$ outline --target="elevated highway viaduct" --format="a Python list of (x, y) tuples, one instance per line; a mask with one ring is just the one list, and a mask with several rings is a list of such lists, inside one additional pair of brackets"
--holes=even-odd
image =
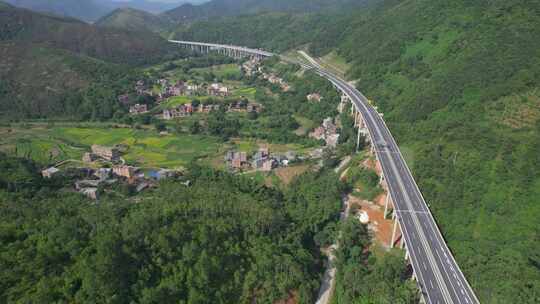
[[(350, 102), (351, 110), (359, 134), (366, 133), (371, 144), (371, 148), (382, 167), (382, 182), (388, 189), (389, 193), (387, 203), (393, 205), (394, 234), (398, 226), (402, 234), (402, 243), (413, 269), (413, 277), (417, 283), (424, 303), (437, 304), (475, 304), (480, 303), (459, 267), (445, 241), (430, 210), (417, 185), (394, 139), (380, 114), (370, 104), (367, 98), (352, 85), (346, 81), (326, 70), (313, 59), (308, 57), (309, 64), (298, 62), (292, 59), (281, 56), (284, 61), (300, 64), (303, 68), (311, 70), (332, 82), (342, 94), (341, 110)], [(172, 40), (169, 42), (198, 51), (207, 52), (213, 51), (236, 57), (254, 57), (261, 58), (274, 56), (275, 54), (261, 50), (229, 45)], [(396, 242), (393, 238), (391, 246)]]

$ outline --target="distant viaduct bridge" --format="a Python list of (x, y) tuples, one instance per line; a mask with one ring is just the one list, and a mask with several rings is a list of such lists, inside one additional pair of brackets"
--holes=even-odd
[[(285, 61), (299, 64), (304, 68), (310, 69), (332, 82), (342, 95), (341, 100), (340, 111), (350, 102), (350, 110), (358, 130), (358, 142), (362, 133), (367, 134), (370, 142), (372, 151), (381, 165), (383, 173), (381, 179), (382, 186), (387, 189), (389, 194), (385, 206), (385, 216), (390, 203), (393, 207), (392, 217), (394, 224), (391, 246), (393, 247), (397, 241), (406, 250), (406, 257), (411, 263), (413, 270), (413, 277), (416, 281), (420, 290), (423, 302), (437, 304), (477, 304), (479, 301), (460, 269), (446, 243), (394, 139), (381, 116), (370, 104), (367, 98), (354, 87), (344, 80), (328, 71), (318, 64), (315, 60), (308, 58), (309, 64), (301, 63), (285, 57), (279, 56)], [(170, 42), (199, 52), (216, 52), (234, 57), (251, 57), (260, 58), (271, 57), (275, 54), (261, 50), (229, 45), (184, 41), (169, 40)], [(402, 236), (396, 241), (396, 232), (398, 226)]]

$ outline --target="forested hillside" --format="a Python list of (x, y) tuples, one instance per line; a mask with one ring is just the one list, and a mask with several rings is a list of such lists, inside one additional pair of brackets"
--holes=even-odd
[(446, 238), (464, 272), (483, 303), (538, 303), (540, 287), (540, 221), (536, 218), (540, 211), (540, 39), (540, 2), (522, 0), (464, 1), (390, 0), (369, 9), (342, 15), (305, 15), (269, 14), (195, 23), (190, 27), (177, 30), (177, 38), (233, 43), (281, 51), (306, 45), (314, 55), (322, 55), (334, 49), (349, 62), (348, 78), (358, 81), (358, 87), (379, 106), (399, 143), (404, 149), (421, 189), (432, 208)]
[(53, 117), (67, 117), (78, 118), (94, 116), (94, 119), (110, 119), (118, 109), (116, 96), (127, 87), (132, 87), (135, 75), (132, 71), (134, 66), (168, 60), (178, 55), (178, 51), (159, 36), (149, 32), (141, 32), (95, 27), (77, 20), (43, 15), (24, 9), (15, 8), (6, 4), (0, 3), (0, 106), (1, 115), (11, 119)]
[(139, 10), (128, 8), (124, 8), (115, 10), (109, 14), (101, 18), (95, 23), (97, 26), (106, 27), (117, 28), (136, 31), (143, 31), (143, 30), (155, 32), (163, 32), (172, 26), (172, 22), (169, 21), (169, 19)]
[(167, 41), (156, 35), (114, 29), (95, 27), (74, 19), (69, 19), (44, 15), (27, 10), (10, 7), (0, 8), (0, 41), (24, 42), (39, 43), (54, 48), (67, 50), (111, 62), (129, 64), (141, 64), (155, 62), (173, 52), (174, 48), (167, 43)]
[(93, 21), (106, 13), (109, 9), (107, 6), (95, 0), (79, 0), (75, 1), (71, 0), (6, 0), (6, 2), (18, 7), (25, 8), (41, 12), (53, 14), (60, 16), (68, 16), (87, 21)]
[(218, 17), (231, 16), (236, 16), (264, 12), (294, 12), (301, 13), (323, 11), (333, 11), (364, 6), (366, 4), (377, 0), (213, 0), (206, 3), (198, 5), (186, 4), (164, 13), (164, 15), (179, 23), (187, 23), (199, 20), (206, 20)]
[(96, 205), (79, 195), (63, 189), (62, 179), (49, 181), (41, 179), (34, 163), (0, 155), (0, 266), (0, 302), (54, 303), (59, 302), (98, 303), (271, 303), (294, 296), (299, 303), (313, 303), (323, 261), (313, 237), (339, 215), (341, 186), (336, 176), (329, 172), (305, 174), (284, 192), (266, 187), (248, 178), (192, 166), (183, 178), (191, 182), (174, 181), (162, 182), (156, 190), (143, 197), (128, 197), (113, 196), (103, 197)]

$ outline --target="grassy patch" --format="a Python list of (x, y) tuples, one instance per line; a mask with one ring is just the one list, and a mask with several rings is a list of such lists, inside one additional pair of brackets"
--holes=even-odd
[(319, 58), (322, 64), (327, 67), (333, 70), (338, 72), (342, 75), (346, 74), (349, 69), (349, 65), (344, 58), (340, 56), (334, 51), (332, 51), (326, 55), (320, 58)]
[(226, 64), (222, 65), (218, 65), (210, 67), (204, 68), (195, 68), (190, 70), (191, 73), (202, 74), (208, 73), (212, 73), (218, 77), (223, 78), (231, 77), (232, 76), (236, 77), (240, 76), (240, 70), (237, 64)]
[(297, 165), (295, 166), (294, 166), (279, 168), (275, 170), (275, 174), (279, 179), (281, 183), (285, 185), (289, 185), (296, 177), (306, 172), (310, 167), (310, 165)]
[(246, 87), (248, 88), (243, 88), (237, 89), (232, 91), (232, 96), (235, 97), (244, 97), (250, 100), (255, 100), (255, 95), (257, 91), (256, 88), (250, 87)]
[(129, 163), (143, 167), (166, 167), (171, 168), (183, 166), (192, 161), (203, 158), (212, 158), (223, 153), (220, 142), (216, 138), (205, 136), (184, 135), (178, 136), (174, 135), (160, 136), (153, 130), (137, 130), (126, 128), (92, 128), (61, 127), (48, 129), (44, 128), (15, 129), (8, 133), (2, 129), (2, 133), (7, 134), (0, 141), (3, 152), (13, 153), (17, 151), (18, 156), (28, 155), (40, 163), (48, 163), (61, 161), (67, 159), (80, 159), (83, 153), (89, 151), (92, 144), (111, 146), (121, 144), (127, 147), (126, 152), (122, 157)]
[[(161, 109), (162, 108), (170, 108), (174, 107), (188, 103), (192, 100), (192, 98), (188, 96), (175, 96), (169, 98), (165, 101), (160, 104)], [(197, 97), (197, 99), (202, 100), (207, 98), (200, 97)]]
[(307, 132), (315, 127), (315, 123), (311, 120), (307, 118), (297, 115), (293, 115), (294, 119), (300, 124), (300, 127), (294, 132), (298, 135), (303, 135), (307, 134)]

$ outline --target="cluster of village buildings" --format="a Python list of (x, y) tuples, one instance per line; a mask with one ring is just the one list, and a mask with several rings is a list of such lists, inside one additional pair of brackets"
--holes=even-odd
[(306, 99), (310, 102), (320, 102), (322, 100), (322, 96), (318, 93), (312, 93), (308, 95), (307, 94)]
[(228, 169), (232, 171), (247, 170), (251, 169), (259, 171), (268, 172), (276, 168), (284, 166), (288, 166), (290, 162), (297, 160), (296, 152), (289, 151), (284, 154), (270, 153), (268, 148), (260, 148), (256, 153), (249, 157), (248, 156), (247, 152), (228, 151), (224, 158)]
[(260, 59), (252, 59), (247, 61), (242, 65), (242, 69), (245, 75), (250, 76), (254, 76), (257, 74), (261, 74), (262, 78), (273, 84), (279, 85), (283, 92), (290, 91), (291, 87), (285, 80), (279, 77), (273, 73), (269, 73), (263, 72), (262, 67), (260, 67)]
[[(180, 105), (173, 108), (163, 110), (163, 119), (168, 120), (177, 118), (181, 118), (190, 116), (195, 113), (208, 113), (220, 110), (222, 105), (218, 104), (206, 104), (200, 103), (195, 105), (192, 103), (188, 103), (186, 104)], [(226, 110), (229, 112), (254, 112), (259, 113), (262, 111), (262, 107), (260, 104), (241, 100), (232, 102), (227, 105), (223, 105), (227, 107)]]
[[(69, 168), (72, 174), (74, 170), (78, 170), (77, 175), (83, 177), (74, 182), (74, 187), (76, 191), (83, 194), (92, 199), (98, 199), (99, 193), (99, 189), (105, 186), (121, 182), (133, 185), (137, 193), (154, 186), (158, 180), (176, 176), (177, 172), (172, 170), (164, 169), (148, 172), (146, 176), (139, 168), (122, 164), (121, 165), (120, 150), (114, 147), (106, 147), (92, 144), (91, 151), (84, 154), (82, 160), (86, 163), (92, 163), (98, 161), (105, 161), (113, 165), (110, 167), (102, 167), (97, 169), (91, 168)], [(59, 174), (63, 174), (61, 170), (55, 167), (51, 167), (42, 171), (42, 176), (46, 178), (51, 178)]]
[(157, 96), (157, 102), (159, 103), (166, 99), (170, 97), (177, 96), (191, 96), (205, 93), (210, 96), (223, 97), (228, 97), (231, 93), (230, 89), (222, 84), (218, 83), (213, 83), (208, 85), (190, 84), (186, 83), (182, 81), (178, 81), (171, 85), (167, 79), (161, 79), (157, 81), (161, 88), (161, 92)]
[(262, 75), (263, 79), (264, 79), (273, 84), (278, 85), (281, 89), (282, 91), (287, 92), (291, 89), (291, 86), (281, 78), (276, 75), (272, 73), (268, 74), (269, 73), (263, 73)]
[(260, 66), (260, 60), (256, 58), (253, 58), (243, 63), (242, 68), (243, 71), (246, 76), (254, 76), (258, 73), (262, 73), (262, 69)]
[(329, 117), (329, 118), (324, 119), (322, 125), (313, 130), (309, 135), (309, 137), (319, 140), (324, 140), (327, 147), (335, 148), (337, 146), (339, 139), (339, 135), (337, 127), (333, 122), (333, 118)]
[[(209, 96), (222, 97), (226, 97), (230, 96), (231, 92), (229, 88), (219, 83), (213, 83), (209, 85), (188, 84), (182, 81), (178, 81), (174, 83), (170, 83), (168, 79), (160, 79), (156, 82), (161, 86), (161, 92), (157, 93), (156, 100), (158, 104), (170, 97), (179, 96), (191, 96), (205, 93)], [(122, 104), (128, 106), (129, 104), (129, 114), (142, 114), (146, 113), (150, 110), (146, 104), (140, 104), (130, 105), (130, 98), (129, 94), (123, 94), (118, 97), (118, 101)], [(190, 110), (188, 105), (184, 108), (171, 109), (172, 117), (181, 117), (185, 116), (189, 113), (196, 112), (208, 112), (216, 109), (214, 106), (208, 105), (196, 109)], [(135, 89), (138, 95), (146, 95), (153, 96), (155, 95), (153, 91), (146, 88), (144, 80), (139, 80), (136, 84)]]

